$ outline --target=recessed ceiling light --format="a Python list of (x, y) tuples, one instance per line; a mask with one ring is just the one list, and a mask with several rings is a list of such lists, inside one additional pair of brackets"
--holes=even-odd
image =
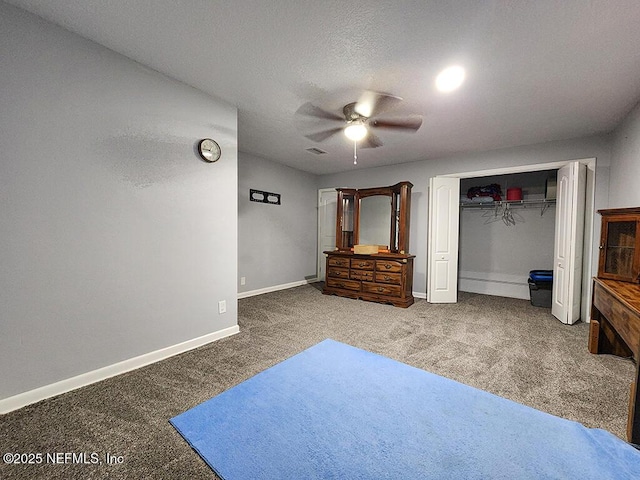
[(458, 88), (463, 82), (465, 78), (465, 70), (459, 66), (452, 66), (443, 70), (436, 78), (436, 86), (440, 92), (449, 92)]

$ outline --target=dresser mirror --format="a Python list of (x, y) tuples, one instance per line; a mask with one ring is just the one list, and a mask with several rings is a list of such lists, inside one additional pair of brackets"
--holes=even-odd
[(354, 189), (338, 188), (338, 204), (336, 234), (336, 250), (350, 250), (356, 245), (379, 245), (381, 249), (394, 253), (404, 253), (408, 252), (410, 198), (410, 192), (413, 185), (409, 182), (401, 182), (392, 186), (361, 189)]
[(391, 196), (374, 195), (360, 199), (360, 216), (359, 225), (360, 229), (359, 236), (359, 243), (369, 245), (378, 245), (389, 250), (392, 222), (392, 218), (390, 217), (391, 207)]

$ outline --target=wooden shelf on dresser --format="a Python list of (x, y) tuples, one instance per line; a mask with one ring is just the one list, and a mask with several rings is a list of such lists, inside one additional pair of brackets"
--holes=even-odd
[(324, 251), (327, 257), (326, 278), (323, 293), (364, 300), (390, 304), (400, 307), (408, 307), (414, 303), (414, 298), (412, 294), (413, 264), (414, 255), (391, 253), (382, 253), (366, 255), (345, 251)]

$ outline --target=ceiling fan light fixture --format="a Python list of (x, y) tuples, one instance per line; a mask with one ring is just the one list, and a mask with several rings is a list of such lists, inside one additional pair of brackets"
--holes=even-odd
[(464, 81), (465, 77), (465, 70), (459, 66), (451, 66), (440, 72), (436, 78), (435, 84), (438, 90), (442, 92), (450, 92), (459, 88)]
[(368, 132), (366, 127), (363, 123), (359, 122), (354, 122), (349, 125), (344, 129), (344, 133), (346, 137), (355, 142), (361, 140), (366, 136)]

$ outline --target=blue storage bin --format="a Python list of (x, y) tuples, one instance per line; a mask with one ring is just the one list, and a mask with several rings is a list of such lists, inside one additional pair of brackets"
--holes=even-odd
[(529, 278), (534, 282), (538, 283), (539, 282), (553, 282), (553, 270), (532, 270), (529, 274)]
[(551, 308), (552, 304), (552, 296), (553, 274), (553, 270), (532, 270), (530, 272), (528, 281), (530, 293), (530, 300), (532, 305), (538, 307)]

